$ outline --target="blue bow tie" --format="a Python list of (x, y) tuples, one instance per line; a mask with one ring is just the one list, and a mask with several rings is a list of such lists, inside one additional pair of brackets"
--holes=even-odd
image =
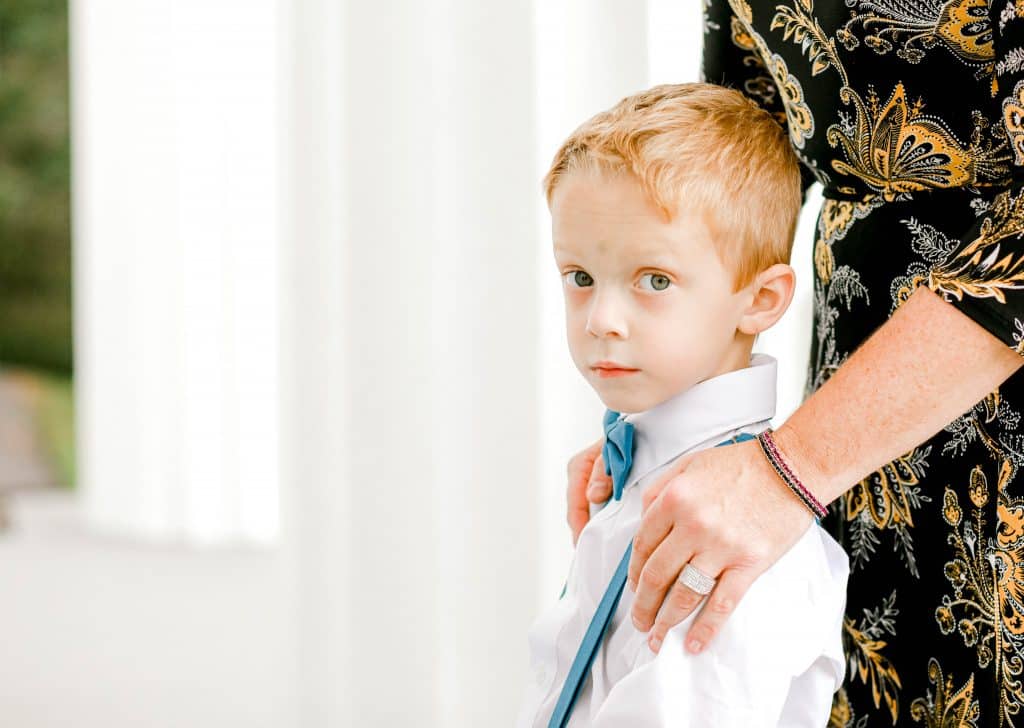
[(620, 500), (632, 464), (633, 453), (635, 448), (634, 437), (634, 425), (619, 418), (620, 413), (608, 409), (605, 414), (604, 419), (605, 442), (602, 453), (605, 464), (605, 471), (607, 475), (611, 475), (613, 480), (613, 500)]

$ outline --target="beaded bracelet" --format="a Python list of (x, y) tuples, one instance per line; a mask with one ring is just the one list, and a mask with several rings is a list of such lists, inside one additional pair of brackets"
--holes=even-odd
[(782, 457), (771, 435), (773, 429), (769, 428), (756, 436), (763, 452), (775, 471), (783, 481), (800, 499), (817, 518), (823, 518), (827, 512), (825, 508), (800, 481), (789, 467)]

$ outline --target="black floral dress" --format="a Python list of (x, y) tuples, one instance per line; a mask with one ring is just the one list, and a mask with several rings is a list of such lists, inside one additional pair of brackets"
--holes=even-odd
[[(818, 181), (825, 187), (814, 247), (814, 325), (806, 395), (814, 391), (920, 285), (926, 285), (1022, 356), (1024, 350), (1024, 0), (705, 0), (703, 79), (739, 89), (778, 116), (802, 162), (805, 186)], [(849, 552), (852, 569), (844, 631), (849, 673), (833, 707), (830, 726), (1024, 726), (1024, 475), (1017, 470), (1024, 464), (1024, 368), (938, 434), (867, 477), (834, 502), (825, 524)]]

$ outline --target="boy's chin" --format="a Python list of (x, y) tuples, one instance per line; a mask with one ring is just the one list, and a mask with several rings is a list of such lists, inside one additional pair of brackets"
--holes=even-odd
[(685, 387), (674, 388), (662, 386), (638, 386), (642, 384), (638, 381), (633, 387), (624, 386), (620, 389), (610, 386), (592, 385), (595, 391), (602, 402), (608, 409), (624, 414), (631, 414), (645, 411), (658, 406), (682, 392)]
[(631, 392), (611, 392), (598, 390), (598, 395), (605, 407), (621, 414), (630, 414), (643, 411), (654, 405), (654, 398), (648, 393)]

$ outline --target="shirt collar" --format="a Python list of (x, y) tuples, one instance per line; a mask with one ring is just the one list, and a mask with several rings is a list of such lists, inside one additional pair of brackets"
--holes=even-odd
[(738, 428), (769, 420), (776, 414), (777, 358), (765, 353), (753, 353), (748, 366), (698, 382), (681, 393), (645, 411), (625, 415), (624, 419), (634, 426), (635, 448), (627, 488), (645, 475), (694, 447)]

